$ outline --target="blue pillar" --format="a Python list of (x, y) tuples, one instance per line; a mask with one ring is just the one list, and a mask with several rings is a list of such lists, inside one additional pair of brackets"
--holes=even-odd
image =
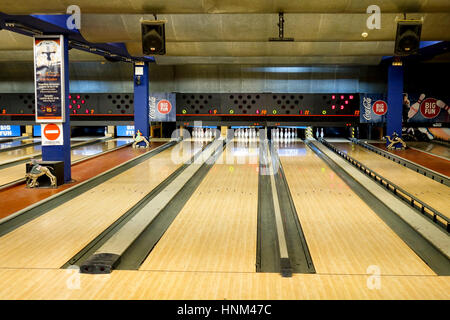
[(42, 146), (42, 161), (64, 161), (64, 182), (66, 183), (71, 181), (71, 158), (70, 139), (71, 135), (70, 118), (70, 111), (69, 106), (70, 102), (69, 97), (69, 63), (68, 38), (64, 35), (64, 44), (63, 61), (62, 61), (64, 70), (65, 102), (64, 106), (65, 110), (65, 121), (62, 125), (63, 129), (63, 145), (57, 146)]
[[(392, 137), (392, 133), (396, 132), (400, 138), (402, 135), (402, 115), (403, 93), (403, 66), (394, 66), (390, 65), (388, 71), (388, 90), (387, 101), (388, 105), (387, 118), (387, 130), (386, 135)], [(387, 145), (389, 144), (387, 141)]]
[[(139, 130), (143, 136), (149, 139), (150, 134), (149, 111), (149, 79), (148, 62), (136, 62), (134, 65), (134, 118), (135, 134)], [(141, 141), (140, 145), (145, 145), (145, 143)]]

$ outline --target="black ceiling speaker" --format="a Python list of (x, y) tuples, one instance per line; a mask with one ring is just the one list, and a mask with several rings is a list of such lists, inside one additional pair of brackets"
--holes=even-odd
[(417, 53), (420, 46), (420, 39), (422, 27), (422, 20), (399, 20), (397, 26), (397, 31), (395, 45), (395, 55), (404, 56), (412, 54)]
[(165, 36), (165, 21), (142, 21), (141, 24), (142, 41), (143, 55), (166, 55)]

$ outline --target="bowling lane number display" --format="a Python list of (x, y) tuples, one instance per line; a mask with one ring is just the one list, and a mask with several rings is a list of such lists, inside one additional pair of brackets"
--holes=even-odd
[(34, 62), (35, 84), (36, 108), (36, 122), (44, 123), (49, 122), (65, 122), (64, 75), (63, 61), (64, 45), (63, 36), (34, 36)]

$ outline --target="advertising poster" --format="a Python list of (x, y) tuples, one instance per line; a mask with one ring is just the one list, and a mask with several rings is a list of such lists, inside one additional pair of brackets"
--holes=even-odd
[(450, 97), (445, 97), (429, 96), (425, 93), (417, 94), (413, 94), (403, 93), (403, 122), (414, 123), (432, 124), (433, 123), (446, 123), (450, 121), (450, 109), (448, 105), (450, 102)]
[(386, 121), (386, 116), (388, 108), (387, 101), (387, 97), (382, 94), (360, 94), (360, 123), (381, 123)]
[(35, 79), (36, 113), (36, 122), (40, 123), (51, 122), (65, 122), (64, 101), (64, 91), (63, 46), (64, 44), (62, 36), (36, 36), (34, 39), (34, 63)]
[(117, 126), (117, 136), (124, 137), (131, 137), (134, 135), (135, 131), (134, 125), (126, 125), (122, 126)]
[(176, 94), (172, 93), (150, 93), (149, 102), (149, 118), (150, 122), (176, 122)]
[(17, 137), (21, 135), (21, 130), (20, 125), (0, 125), (0, 137)]

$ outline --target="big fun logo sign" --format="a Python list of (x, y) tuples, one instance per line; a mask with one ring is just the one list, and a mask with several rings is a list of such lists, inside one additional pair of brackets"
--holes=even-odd
[(377, 115), (381, 116), (387, 113), (387, 109), (388, 107), (386, 102), (382, 100), (375, 101), (372, 107), (373, 112)]
[(432, 119), (438, 116), (440, 112), (441, 108), (437, 106), (437, 100), (433, 98), (428, 98), (423, 101), (422, 102), (420, 106), (420, 111), (422, 115), (422, 116), (428, 119)]
[(170, 102), (171, 101), (165, 100), (160, 100), (157, 105), (158, 112), (160, 112), (162, 114), (168, 114), (172, 110), (172, 106)]

